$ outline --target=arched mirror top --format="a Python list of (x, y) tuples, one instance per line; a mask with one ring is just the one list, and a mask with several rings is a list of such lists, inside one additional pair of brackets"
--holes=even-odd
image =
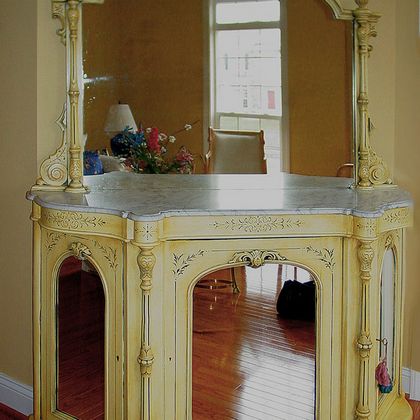
[[(275, 81), (250, 81), (243, 87), (243, 77), (224, 87), (225, 92), (219, 93), (219, 86), (227, 81), (212, 80), (213, 74), (218, 74), (217, 41), (209, 45), (209, 28), (201, 37), (201, 45), (208, 52), (200, 55), (200, 70), (207, 68), (199, 88), (203, 106), (200, 111), (187, 113), (181, 119), (185, 122), (177, 128), (178, 121), (162, 122), (162, 130), (168, 133), (181, 132), (179, 146), (185, 143), (195, 156), (198, 173), (202, 172), (199, 156), (203, 157), (206, 153), (208, 127), (212, 126), (223, 129), (264, 131), (267, 163), (275, 170), (310, 175), (335, 176), (351, 167), (356, 185), (361, 188), (369, 189), (375, 186), (392, 183), (387, 166), (375, 153), (370, 143), (370, 128), (367, 81), (367, 61), (371, 51), (370, 38), (376, 36), (375, 25), (379, 16), (368, 9), (368, 0), (355, 0), (355, 9), (345, 8), (340, 0), (312, 0), (325, 10), (329, 9), (331, 15), (345, 24), (344, 44), (336, 49), (342, 54), (343, 65), (337, 72), (345, 75), (340, 88), (336, 88), (328, 76), (329, 86), (312, 83), (316, 94), (310, 95), (310, 87), (302, 85), (302, 80), (311, 80), (308, 74), (302, 74), (300, 80), (292, 71), (294, 62), (301, 70), (312, 67), (314, 60), (305, 66), (300, 58), (294, 61), (293, 31), (287, 28), (291, 20), (287, 1), (279, 1), (281, 13), (287, 22), (279, 23), (279, 69), (271, 72), (276, 75), (281, 74), (277, 88)], [(92, 114), (89, 107), (96, 98), (94, 89), (89, 90), (89, 75), (86, 71), (89, 48), (84, 44), (89, 37), (82, 21), (82, 7), (105, 7), (114, 0), (52, 0), (52, 15), (62, 23), (57, 32), (67, 51), (67, 64), (68, 97), (66, 107), (58, 121), (63, 134), (61, 146), (41, 164), (39, 177), (33, 189), (52, 189), (76, 192), (86, 192), (83, 182), (83, 150), (111, 149), (109, 136), (103, 145), (93, 141), (95, 134), (89, 132), (93, 114), (98, 119), (97, 128), (108, 124), (105, 117), (120, 100), (127, 102), (120, 90), (103, 108), (108, 112)], [(315, 150), (310, 149), (310, 144), (322, 151), (318, 153), (326, 163), (318, 174), (309, 164), (296, 164), (301, 159), (316, 161)], [(218, 101), (226, 106), (226, 92), (236, 95), (241, 107), (251, 107), (236, 111), (226, 107), (216, 110)], [(146, 127), (159, 125), (152, 114), (148, 115), (140, 105), (142, 116), (134, 115), (133, 125), (140, 123)], [(322, 104), (300, 104), (294, 86), (302, 86), (302, 98), (321, 98), (323, 94), (328, 100)], [(325, 67), (318, 74), (329, 73), (339, 60), (330, 57), (321, 59)], [(303, 19), (303, 11), (310, 6), (301, 0), (296, 10), (297, 19)], [(200, 19), (209, 19), (215, 9), (206, 12), (202, 4)], [(219, 51), (226, 65), (230, 65), (229, 51)], [(335, 96), (342, 106), (342, 115), (337, 117), (334, 113), (340, 107), (332, 101)], [(236, 4), (227, 0), (210, 0), (209, 4)], [(189, 97), (179, 91), (169, 92), (168, 97)], [(254, 112), (251, 105), (253, 99), (262, 110), (259, 114)], [(335, 133), (322, 132), (322, 128), (333, 125)], [(327, 163), (333, 165), (335, 173), (326, 172)], [(147, 34), (142, 45), (153, 44)], [(249, 54), (245, 51), (243, 61), (250, 63)], [(274, 60), (271, 52), (261, 61)], [(300, 122), (308, 115), (313, 116), (305, 124)], [(273, 145), (276, 134), (278, 132), (279, 146)], [(325, 50), (329, 49), (321, 40), (317, 43)], [(176, 154), (172, 145), (168, 143), (170, 154)], [(142, 31), (148, 29), (143, 16)], [(185, 105), (175, 104), (178, 110), (185, 109)], [(165, 115), (175, 115), (170, 109), (165, 111)], [(157, 72), (153, 71), (148, 73), (148, 80)], [(222, 45), (229, 45), (229, 39), (224, 39)], [(346, 56), (343, 52), (347, 47), (350, 53)], [(334, 126), (341, 118), (342, 126)], [(338, 162), (330, 162), (339, 155)], [(331, 40), (339, 37), (330, 34)], [(250, 4), (261, 0), (243, 2)], [(317, 82), (323, 77), (317, 77), (313, 79)], [(171, 1), (172, 7), (179, 3)], [(147, 90), (143, 84), (142, 94)], [(244, 28), (250, 31), (247, 22)], [(106, 34), (111, 34), (107, 25)], [(258, 93), (253, 85), (258, 84)], [(320, 138), (314, 138), (319, 131)], [(114, 60), (120, 63), (126, 60)]]

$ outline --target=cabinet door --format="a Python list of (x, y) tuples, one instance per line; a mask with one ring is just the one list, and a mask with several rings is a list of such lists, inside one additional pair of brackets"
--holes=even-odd
[(77, 236), (44, 230), (42, 235), (41, 288), (41, 353), (40, 358), (41, 370), (41, 407), (42, 417), (46, 419), (65, 419), (74, 418), (83, 419), (100, 418), (107, 419), (122, 418), (123, 361), (122, 342), (122, 243), (113, 239), (84, 236)]

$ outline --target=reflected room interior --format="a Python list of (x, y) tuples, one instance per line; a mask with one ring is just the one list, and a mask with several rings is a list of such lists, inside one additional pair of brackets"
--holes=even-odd
[(303, 269), (289, 265), (275, 265), (255, 269), (243, 266), (235, 270), (236, 291), (232, 286), (232, 270), (228, 269), (208, 274), (196, 284), (193, 294), (193, 348), (192, 352), (193, 418), (199, 420), (214, 418), (227, 418), (313, 419), (315, 415), (315, 369), (316, 351), (315, 312), (316, 300), (315, 284), (310, 274)]
[[(286, 2), (275, 0), (233, 2), (217, 0), (206, 1), (186, 0), (181, 3), (165, 0), (158, 3), (151, 0), (107, 0), (102, 4), (84, 4), (82, 20), (83, 46), (83, 128), (86, 151), (112, 152), (110, 138), (127, 126), (142, 129), (155, 127), (167, 135), (175, 134), (176, 143), (166, 145), (169, 155), (174, 155), (180, 146), (185, 146), (195, 157), (194, 172), (202, 174), (205, 170), (204, 157), (208, 150), (208, 131), (210, 127), (218, 129), (264, 131), (265, 153), (268, 175), (282, 171), (306, 175), (337, 176), (351, 176), (353, 159), (352, 92), (352, 59), (353, 38), (351, 22), (335, 19), (329, 6), (322, 0), (297, 0)], [(128, 106), (130, 114), (124, 112), (117, 126), (109, 110), (119, 104)], [(114, 30), (109, 37), (109, 28), (121, 28), (125, 30)], [(186, 124), (193, 127), (185, 131)]]
[(105, 316), (105, 298), (102, 282), (96, 270), (86, 261), (80, 261), (73, 257), (69, 257), (62, 263), (59, 273), (57, 300), (57, 360), (58, 364), (57, 373), (57, 399), (56, 404), (58, 410), (80, 420), (104, 419), (104, 400), (105, 390), (104, 386), (105, 368), (104, 360)]

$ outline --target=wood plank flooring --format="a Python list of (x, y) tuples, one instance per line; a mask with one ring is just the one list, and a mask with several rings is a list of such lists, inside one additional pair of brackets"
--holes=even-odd
[[(247, 269), (246, 278), (236, 280), (241, 291), (239, 295), (232, 294), (231, 288), (209, 290), (205, 288), (196, 287), (194, 293), (193, 376), (193, 420), (216, 419), (277, 419), (292, 420), (314, 418), (315, 347), (315, 331), (313, 322), (282, 320), (277, 315), (275, 306), (281, 283), (277, 278), (277, 266), (267, 266), (259, 270)], [(217, 274), (219, 278), (229, 278), (229, 270)]]

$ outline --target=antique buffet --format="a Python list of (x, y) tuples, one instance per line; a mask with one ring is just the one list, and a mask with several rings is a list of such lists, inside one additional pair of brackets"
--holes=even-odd
[[(97, 271), (103, 288), (104, 300), (103, 419), (192, 419), (192, 329), (194, 285), (206, 274), (223, 268), (246, 266), (256, 268), (269, 264), (300, 266), (310, 273), (316, 284), (316, 345), (313, 419), (409, 419), (413, 416), (401, 385), (403, 298), (404, 228), (410, 226), (412, 215), (410, 195), (393, 185), (386, 165), (374, 152), (370, 140), (367, 82), (367, 62), (378, 16), (367, 8), (368, 0), (356, 0), (355, 10), (344, 9), (338, 0), (324, 0), (336, 18), (349, 21), (354, 27), (353, 75), (354, 125), (354, 178), (308, 176), (284, 173), (269, 175), (161, 175), (118, 172), (86, 177), (82, 175), (80, 76), (80, 21), (84, 4), (94, 3), (102, 8), (100, 0), (52, 0), (53, 16), (60, 19), (62, 26), (57, 32), (66, 45), (68, 94), (66, 112), (60, 119), (63, 135), (60, 147), (41, 164), (39, 178), (28, 194), (32, 207), (34, 254), (33, 261), (34, 419), (77, 419), (60, 401), (62, 352), (59, 313), (61, 307), (60, 274), (66, 260), (82, 261), (85, 269)], [(387, 341), (385, 355), (392, 378), (392, 389), (380, 392), (374, 371), (383, 356)], [(83, 376), (83, 367), (75, 363), (73, 369), (80, 369)]]

